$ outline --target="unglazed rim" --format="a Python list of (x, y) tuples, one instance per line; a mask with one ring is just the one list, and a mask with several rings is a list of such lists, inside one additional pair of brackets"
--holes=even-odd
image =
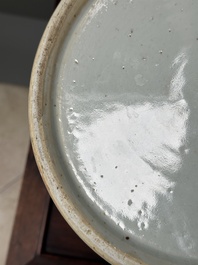
[(73, 203), (70, 197), (61, 189), (56, 189), (59, 184), (58, 177), (55, 166), (48, 152), (48, 145), (45, 136), (44, 124), (45, 122), (42, 115), (44, 107), (43, 97), (45, 73), (47, 68), (48, 60), (50, 54), (55, 44), (56, 39), (63, 24), (67, 26), (70, 24), (74, 14), (87, 0), (62, 0), (52, 16), (47, 26), (39, 45), (33, 66), (30, 83), (29, 100), (29, 117), (30, 135), (35, 158), (44, 183), (50, 195), (56, 206), (66, 221), (84, 242), (98, 254), (107, 261), (112, 264), (116, 264), (139, 265), (144, 263), (139, 261), (118, 249), (103, 238), (90, 224), (81, 214)]

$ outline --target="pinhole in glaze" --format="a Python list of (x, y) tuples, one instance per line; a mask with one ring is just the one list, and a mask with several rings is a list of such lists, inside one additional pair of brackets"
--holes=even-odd
[[(89, 1), (62, 1), (57, 12), (53, 15), (39, 48), (34, 69), (43, 64), (43, 70), (40, 76), (33, 70), (30, 95), (30, 126), (33, 145), (39, 167), (45, 183), (52, 197), (63, 216), (83, 240), (111, 264), (154, 265), (193, 265), (198, 264), (198, 150), (198, 77), (198, 30), (198, 1), (146, 0), (91, 0)], [(49, 42), (49, 37), (55, 37), (56, 42), (49, 45), (49, 52), (44, 53), (44, 48)], [(63, 14), (69, 10), (67, 19)], [(58, 20), (57, 15), (64, 18)]]

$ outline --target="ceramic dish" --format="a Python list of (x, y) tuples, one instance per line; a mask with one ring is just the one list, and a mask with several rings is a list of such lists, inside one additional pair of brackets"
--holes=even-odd
[(51, 18), (40, 44), (34, 64), (30, 86), (29, 107), (30, 130), (33, 147), (38, 166), (48, 191), (64, 218), (81, 238), (94, 250), (111, 264), (186, 265), (198, 264), (198, 183), (197, 179), (198, 165), (198, 106), (197, 79), (198, 45), (198, 0), (149, 0), (96, 0), (92, 1), (70, 0), (63, 0)]

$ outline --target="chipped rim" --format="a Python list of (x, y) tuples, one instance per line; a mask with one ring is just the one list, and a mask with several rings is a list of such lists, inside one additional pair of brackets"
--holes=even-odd
[(105, 260), (112, 264), (118, 264), (139, 265), (143, 263), (112, 245), (101, 236), (90, 224), (73, 203), (70, 197), (61, 189), (57, 189), (57, 186), (60, 186), (59, 178), (52, 160), (49, 155), (48, 144), (45, 134), (45, 121), (42, 115), (44, 107), (43, 99), (45, 72), (47, 68), (49, 55), (54, 47), (57, 37), (63, 24), (67, 26), (71, 23), (72, 18), (71, 14), (73, 14), (88, 0), (62, 0), (52, 16), (45, 30), (39, 45), (34, 62), (30, 81), (29, 102), (29, 118), (30, 136), (35, 157), (39, 170), (45, 185), (51, 197), (59, 211), (70, 226), (84, 242)]

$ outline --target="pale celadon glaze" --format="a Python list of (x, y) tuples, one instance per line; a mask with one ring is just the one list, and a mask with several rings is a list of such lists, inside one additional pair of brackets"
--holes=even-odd
[[(89, 234), (92, 229), (104, 240), (103, 247), (96, 243), (91, 244), (79, 229), (86, 224), (71, 222), (74, 228), (84, 240), (113, 264), (139, 264), (144, 263), (150, 265), (191, 265), (198, 264), (198, 183), (197, 179), (198, 165), (198, 111), (197, 106), (198, 33), (197, 29), (198, 21), (198, 1), (147, 0), (97, 0), (95, 1), (86, 1), (76, 14), (67, 33), (65, 23), (57, 34), (57, 42), (48, 57), (50, 58), (45, 66), (43, 91), (42, 104), (44, 111), (42, 124), (44, 133), (43, 141), (48, 144), (49, 159), (53, 161), (55, 174), (60, 173), (60, 177), (54, 177), (58, 187), (63, 187), (64, 192), (49, 187), (54, 183), (47, 180), (46, 184), (64, 217), (68, 220), (63, 208), (65, 192), (72, 202), (76, 214), (84, 217), (89, 227)], [(110, 257), (108, 246), (118, 252), (118, 256)]]

